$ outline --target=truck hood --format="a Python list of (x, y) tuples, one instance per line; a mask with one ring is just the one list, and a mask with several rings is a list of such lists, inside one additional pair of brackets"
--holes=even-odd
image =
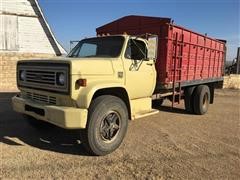
[(71, 62), (71, 66), (72, 74), (85, 75), (109, 75), (113, 74), (113, 68), (111, 59), (97, 58), (69, 58), (66, 60)]
[(34, 65), (36, 62), (39, 66), (42, 63), (63, 63), (70, 64), (71, 74), (74, 75), (112, 75), (113, 73), (112, 58), (78, 58), (56, 57), (58, 58), (39, 60), (25, 60), (20, 62), (26, 62)]

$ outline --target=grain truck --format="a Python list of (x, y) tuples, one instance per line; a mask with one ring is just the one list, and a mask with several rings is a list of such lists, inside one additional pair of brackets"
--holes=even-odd
[(214, 97), (214, 91), (216, 84), (222, 81), (223, 67), (225, 56), (225, 43), (219, 40), (192, 31), (174, 24), (170, 18), (147, 17), (141, 16), (127, 16), (95, 29), (97, 33), (96, 37), (83, 39), (74, 47), (67, 57), (55, 59), (41, 60), (27, 60), (19, 61), (17, 65), (17, 83), (20, 93), (12, 98), (13, 108), (16, 112), (24, 113), (31, 125), (37, 127), (44, 121), (66, 129), (80, 129), (81, 141), (86, 149), (93, 155), (106, 155), (119, 147), (127, 131), (128, 121), (151, 115), (159, 111), (152, 108), (152, 104), (160, 106), (165, 99), (171, 100), (172, 106), (184, 99), (186, 112), (202, 115), (207, 112), (209, 105), (213, 103)]

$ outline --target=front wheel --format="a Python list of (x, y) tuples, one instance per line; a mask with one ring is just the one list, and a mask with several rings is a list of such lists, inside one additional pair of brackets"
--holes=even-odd
[(100, 96), (93, 100), (92, 104), (90, 105), (89, 112), (87, 127), (82, 133), (82, 137), (81, 139), (85, 148), (93, 155), (104, 155), (108, 154), (112, 152), (119, 147), (124, 138), (127, 131), (128, 121), (128, 113), (127, 108), (124, 102), (120, 98), (113, 96), (108, 95)]

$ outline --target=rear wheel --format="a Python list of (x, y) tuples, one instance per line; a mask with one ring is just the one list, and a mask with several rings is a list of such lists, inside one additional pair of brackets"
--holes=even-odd
[(185, 110), (190, 113), (194, 113), (194, 106), (193, 108), (194, 104), (194, 97), (193, 97), (195, 86), (191, 87), (188, 87), (184, 89), (184, 100)]
[(97, 97), (90, 106), (87, 127), (82, 133), (82, 137), (81, 139), (85, 148), (93, 155), (104, 155), (108, 154), (112, 152), (119, 147), (124, 138), (127, 131), (128, 121), (128, 113), (127, 108), (124, 102), (119, 98), (114, 96), (106, 95)]
[(154, 99), (156, 100), (152, 100), (152, 103), (153, 107), (158, 107), (162, 105), (164, 101), (164, 99)]
[(208, 86), (206, 85), (201, 85), (197, 87), (194, 93), (194, 113), (200, 115), (201, 115), (205, 114), (208, 110), (210, 98), (210, 91)]

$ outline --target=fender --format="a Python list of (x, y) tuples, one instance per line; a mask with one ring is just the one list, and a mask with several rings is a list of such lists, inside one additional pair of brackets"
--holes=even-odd
[(93, 97), (95, 93), (96, 92), (101, 89), (110, 88), (122, 88), (126, 90), (127, 93), (127, 91), (124, 85), (119, 82), (113, 81), (109, 81), (103, 80), (105, 81), (97, 81), (87, 84), (87, 87), (80, 87), (80, 91), (78, 97), (76, 97), (76, 102), (78, 107), (80, 108), (84, 108), (88, 109), (92, 100)]

